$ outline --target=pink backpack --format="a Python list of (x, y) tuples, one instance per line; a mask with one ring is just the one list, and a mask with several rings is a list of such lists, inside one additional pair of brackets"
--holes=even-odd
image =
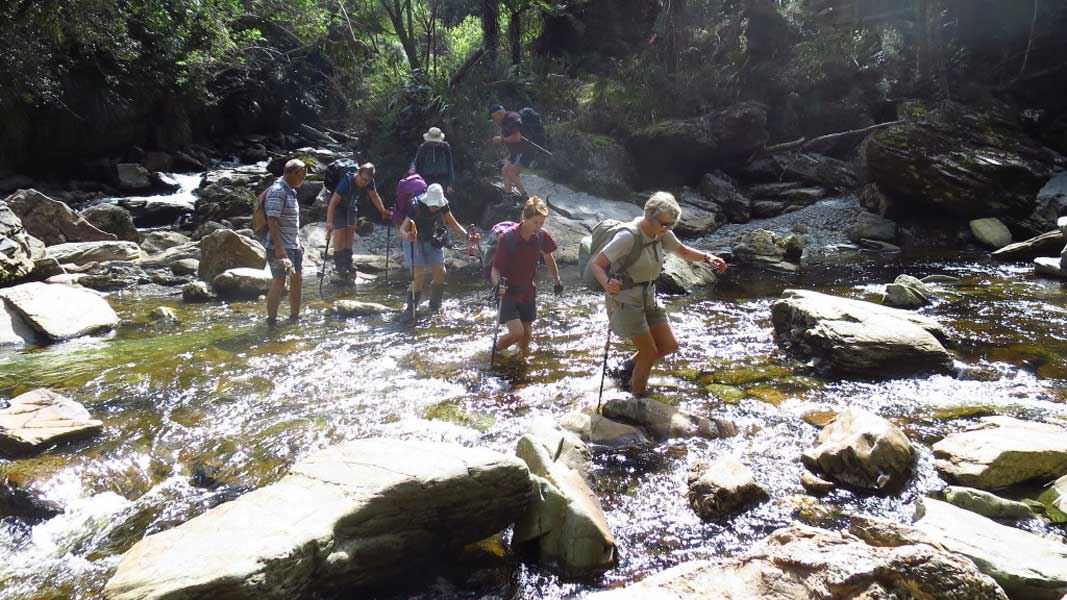
[(414, 198), (424, 193), (428, 186), (419, 174), (412, 174), (400, 180), (398, 183), (395, 195), (396, 199), (392, 213), (392, 220), (393, 224), (398, 226), (403, 223), (407, 212)]

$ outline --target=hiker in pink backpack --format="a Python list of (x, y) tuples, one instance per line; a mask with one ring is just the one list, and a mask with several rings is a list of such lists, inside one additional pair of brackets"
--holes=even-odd
[[(522, 221), (499, 234), (490, 266), (490, 282), (498, 291), (500, 297), (499, 324), (505, 324), (509, 332), (497, 341), (493, 351), (500, 351), (516, 343), (523, 352), (528, 352), (532, 334), (532, 325), (536, 317), (536, 287), (534, 283), (538, 259), (543, 257), (547, 269), (554, 282), (554, 291), (559, 296), (563, 290), (556, 262), (552, 254), (558, 247), (549, 233), (543, 227), (548, 214), (547, 204), (540, 198), (536, 196), (529, 198), (522, 211)], [(506, 286), (500, 284), (501, 278), (506, 279)]]

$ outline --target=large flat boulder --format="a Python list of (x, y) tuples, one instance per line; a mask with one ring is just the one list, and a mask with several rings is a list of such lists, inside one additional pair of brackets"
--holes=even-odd
[(141, 253), (137, 243), (128, 241), (97, 241), (95, 242), (73, 242), (54, 245), (47, 248), (47, 257), (55, 259), (62, 264), (84, 265), (95, 262), (124, 261), (133, 261), (141, 258)]
[(1060, 600), (1067, 592), (1067, 545), (1012, 527), (1006, 526), (972, 512), (935, 499), (923, 498), (920, 502), (914, 527), (948, 550), (969, 558), (981, 571), (996, 580), (1012, 600)]
[(805, 451), (802, 457), (805, 465), (821, 477), (856, 487), (877, 491), (900, 488), (909, 476), (917, 454), (907, 436), (885, 419), (861, 408), (851, 407), (837, 415), (820, 431), (817, 447)]
[(119, 322), (119, 318), (106, 299), (95, 293), (83, 288), (64, 285), (54, 285), (38, 282), (31, 282), (0, 290), (0, 298), (36, 331), (49, 340), (58, 341), (113, 329)]
[(1067, 239), (1061, 231), (1053, 230), (1020, 242), (1013, 243), (994, 251), (992, 257), (999, 260), (1012, 261), (1028, 261), (1040, 257), (1048, 257), (1058, 254), (1067, 242)]
[(272, 276), (270, 272), (264, 269), (240, 268), (234, 268), (217, 275), (212, 281), (212, 289), (220, 298), (229, 299), (253, 299), (268, 292), (272, 281)]
[(211, 281), (218, 275), (229, 269), (240, 268), (263, 269), (266, 263), (266, 249), (258, 242), (241, 235), (231, 230), (224, 229), (213, 232), (200, 240), (200, 251), (198, 276), (205, 281)]
[(536, 175), (528, 174), (524, 176), (524, 183), (530, 195), (539, 195), (555, 211), (564, 216), (583, 223), (590, 227), (600, 220), (613, 219), (627, 221), (642, 215), (642, 208), (630, 202), (614, 200), (574, 190), (568, 186), (550, 181)]
[(867, 600), (905, 598), (949, 600), (1007, 600), (1005, 594), (992, 579), (978, 571), (972, 563), (964, 558), (926, 544), (907, 544), (891, 547), (867, 544), (853, 535), (797, 525), (775, 531), (739, 557), (712, 561), (687, 562), (652, 576), (626, 588), (589, 594), (586, 600)]
[(36, 389), (11, 399), (8, 407), (0, 410), (0, 452), (9, 456), (21, 456), (38, 452), (48, 447), (92, 436), (102, 430), (102, 421), (94, 420), (82, 405), (70, 399), (45, 389)]
[(534, 160), (554, 179), (596, 194), (617, 197), (625, 197), (631, 192), (629, 183), (634, 183), (636, 170), (631, 157), (624, 147), (610, 137), (583, 132), (573, 123), (554, 123), (547, 126), (549, 137), (552, 141), (551, 156), (534, 151)]
[(1025, 421), (1003, 416), (982, 417), (979, 422), (958, 433), (950, 434), (933, 446), (937, 469), (949, 480), (966, 486), (988, 490), (994, 490), (1032, 479), (1051, 480), (1067, 474), (1067, 429), (1048, 424)]
[(19, 216), (26, 231), (49, 246), (68, 242), (91, 241), (105, 241), (117, 239), (115, 235), (100, 230), (62, 202), (53, 199), (33, 189), (20, 190), (6, 199), (8, 206)]
[(311, 596), (337, 590), (372, 586), (415, 573), (437, 557), (502, 530), (517, 519), (530, 499), (531, 485), (527, 468), (519, 459), (490, 451), (449, 444), (366, 438), (319, 451), (302, 460), (278, 482), (221, 505), (173, 529), (145, 537), (125, 554), (103, 592), (111, 600), (140, 600), (170, 598), (287, 599)]
[(19, 346), (36, 341), (37, 335), (35, 331), (15, 309), (10, 307), (4, 302), (0, 300), (0, 346)]
[(951, 372), (953, 357), (942, 344), (948, 337), (943, 327), (931, 318), (868, 302), (843, 298), (806, 290), (784, 290), (782, 298), (772, 303), (772, 317), (776, 341), (786, 349), (804, 357), (813, 357), (818, 367), (839, 372), (877, 376), (887, 376), (925, 372)]
[(144, 198), (126, 198), (119, 200), (119, 205), (130, 212), (135, 223), (139, 227), (149, 227), (172, 226), (182, 219), (191, 216), (195, 210), (195, 205), (193, 199), (186, 197), (163, 197), (156, 196)]
[(19, 280), (27, 276), (34, 271), (36, 258), (33, 246), (41, 243), (30, 236), (26, 231), (17, 215), (9, 208), (5, 202), (0, 202), (0, 285), (6, 285), (13, 281)]

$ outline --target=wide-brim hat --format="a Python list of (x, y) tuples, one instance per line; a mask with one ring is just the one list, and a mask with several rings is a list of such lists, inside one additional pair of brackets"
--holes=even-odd
[(423, 197), (422, 202), (429, 207), (444, 207), (448, 202), (445, 196), (443, 187), (439, 184), (435, 183), (430, 185), (427, 189)]
[(445, 135), (440, 128), (436, 127), (431, 127), (423, 136), (424, 140), (428, 142), (443, 142), (445, 139)]

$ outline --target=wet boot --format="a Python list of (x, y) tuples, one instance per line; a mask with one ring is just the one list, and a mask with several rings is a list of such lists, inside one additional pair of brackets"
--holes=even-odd
[(421, 298), (421, 293), (414, 293), (409, 291), (407, 295), (407, 304), (404, 310), (404, 318), (411, 320), (415, 319), (415, 313), (418, 304)]
[(436, 312), (440, 310), (444, 292), (444, 284), (431, 284), (429, 307), (432, 312)]

